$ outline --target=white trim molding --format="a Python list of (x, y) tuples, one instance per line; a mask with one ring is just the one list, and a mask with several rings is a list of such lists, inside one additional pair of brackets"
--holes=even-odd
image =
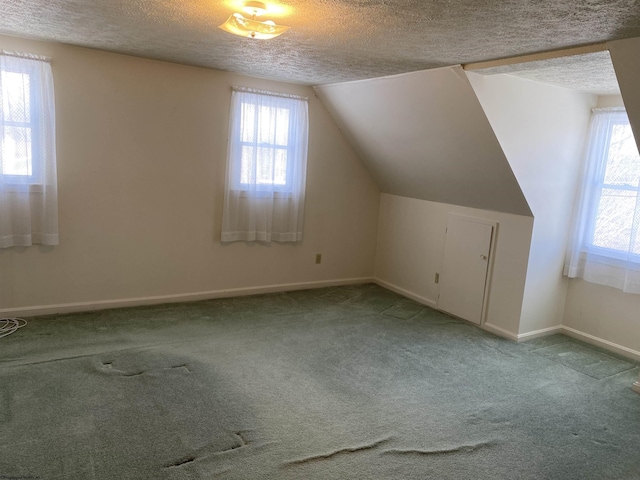
[(563, 327), (560, 325), (530, 332), (519, 334), (514, 333), (490, 323), (484, 323), (481, 327), (486, 330), (497, 335), (519, 343), (550, 335), (562, 333)]
[(559, 334), (563, 333), (563, 325), (558, 325), (551, 327), (530, 332), (523, 333), (517, 335), (518, 342), (522, 342), (538, 338), (555, 334)]
[(562, 327), (560, 325), (543, 329), (520, 334), (514, 333), (490, 323), (485, 323), (480, 327), (490, 332), (518, 343), (528, 341), (536, 338), (562, 333)]
[(597, 337), (563, 325), (562, 329), (564, 334), (610, 351), (637, 361), (640, 361), (640, 352)]
[(480, 329), (481, 328), (492, 333), (496, 335), (513, 341), (518, 343), (518, 334), (516, 334), (500, 327), (494, 325), (490, 323), (485, 322), (484, 324), (480, 325)]
[(210, 291), (167, 295), (120, 299), (83, 302), (38, 306), (21, 307), (0, 309), (0, 317), (32, 316), (100, 310), (115, 308), (185, 302), (221, 298), (290, 291), (366, 283), (376, 283), (372, 277), (361, 277), (359, 278), (340, 279), (259, 286), (216, 290)]

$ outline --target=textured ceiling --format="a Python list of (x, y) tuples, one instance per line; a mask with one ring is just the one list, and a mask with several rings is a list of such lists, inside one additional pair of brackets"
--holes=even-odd
[(477, 70), (474, 72), (484, 74), (498, 74), (502, 73), (514, 75), (532, 80), (568, 88), (573, 88), (599, 95), (621, 94), (612, 62), (608, 51), (594, 53), (516, 64)]
[(238, 0), (0, 0), (0, 33), (50, 40), (139, 56), (236, 72), (248, 75), (313, 85), (376, 77), (461, 63), (467, 63), (623, 38), (640, 37), (640, 0), (282, 0), (272, 14), (264, 17), (293, 28), (282, 36), (266, 42), (236, 37), (216, 28), (234, 11), (238, 11)]

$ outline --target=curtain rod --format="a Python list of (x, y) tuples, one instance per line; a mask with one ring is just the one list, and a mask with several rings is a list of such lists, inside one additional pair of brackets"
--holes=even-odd
[(278, 97), (294, 99), (303, 100), (308, 101), (308, 97), (291, 94), (262, 90), (246, 87), (237, 86), (233, 86), (232, 89), (234, 91), (252, 93), (267, 95)]
[(35, 54), (1, 50), (0, 53), (1, 56), (5, 56), (17, 58), (28, 59), (46, 62), (50, 63), (52, 58), (44, 56)]

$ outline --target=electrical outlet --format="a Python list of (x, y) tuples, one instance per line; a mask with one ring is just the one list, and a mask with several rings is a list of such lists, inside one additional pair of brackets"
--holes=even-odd
[(321, 264), (322, 260), (322, 254), (318, 253), (315, 257), (315, 264)]
[(439, 283), (439, 274), (437, 271), (435, 274), (434, 282), (437, 284)]

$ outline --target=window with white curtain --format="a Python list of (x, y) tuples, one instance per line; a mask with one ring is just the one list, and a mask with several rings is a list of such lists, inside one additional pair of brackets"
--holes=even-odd
[(225, 242), (239, 241), (294, 242), (302, 240), (308, 142), (308, 104), (306, 98), (296, 96), (235, 87), (232, 93), (227, 171), (221, 240)]
[(47, 59), (35, 56), (1, 52), (0, 57), (0, 248), (37, 244), (54, 245), (58, 243), (56, 159), (55, 144), (55, 119), (53, 83), (50, 65)]
[(640, 158), (632, 130), (624, 108), (594, 109), (588, 141), (587, 155), (570, 245), (564, 271), (570, 277), (580, 277), (590, 282), (611, 286), (627, 292), (640, 293)]

